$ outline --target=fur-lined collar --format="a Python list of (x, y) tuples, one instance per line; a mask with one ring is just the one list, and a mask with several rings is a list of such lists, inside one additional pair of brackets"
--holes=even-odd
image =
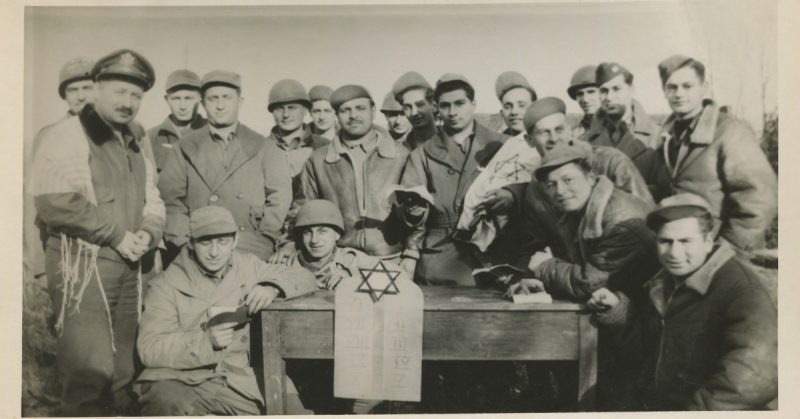
[(581, 224), (582, 237), (588, 240), (600, 238), (603, 234), (603, 220), (606, 208), (615, 188), (614, 184), (605, 175), (598, 175), (597, 181), (590, 194)]

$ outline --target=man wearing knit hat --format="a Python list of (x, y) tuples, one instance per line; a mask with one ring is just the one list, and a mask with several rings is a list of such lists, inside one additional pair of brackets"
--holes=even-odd
[(412, 151), (435, 135), (436, 131), (436, 111), (433, 99), (433, 89), (421, 74), (411, 71), (404, 74), (393, 83), (392, 92), (396, 100), (401, 104), (404, 113), (413, 127), (403, 143), (409, 151)]
[(579, 123), (572, 128), (572, 134), (574, 138), (578, 138), (589, 129), (594, 115), (599, 109), (601, 105), (598, 86), (596, 82), (596, 66), (592, 65), (580, 67), (573, 75), (568, 88), (567, 92), (570, 98), (578, 103), (584, 113)]
[(133, 400), (130, 383), (134, 375), (134, 348), (141, 294), (140, 258), (160, 242), (164, 223), (164, 205), (155, 184), (157, 174), (149, 141), (145, 140), (144, 129), (134, 120), (143, 96), (154, 84), (155, 74), (149, 62), (135, 51), (122, 49), (98, 60), (91, 72), (97, 86), (96, 103), (84, 106), (77, 117), (63, 120), (46, 132), (32, 164), (32, 189), (38, 214), (47, 228), (46, 269), (51, 297), (57, 317), (54, 327), (59, 336), (57, 360), (62, 384), (61, 414), (67, 416), (132, 415)]
[(270, 90), (268, 108), (274, 118), (275, 124), (267, 139), (283, 152), (283, 156), (289, 163), (292, 179), (292, 203), (286, 220), (289, 224), (303, 202), (301, 187), (300, 174), (305, 163), (312, 151), (326, 145), (330, 142), (324, 137), (314, 134), (310, 126), (303, 122), (311, 106), (311, 102), (304, 86), (298, 81), (291, 79), (284, 79), (275, 83)]
[(238, 250), (254, 254), (265, 261), (274, 251), (276, 241), (280, 235), (292, 200), (291, 172), (289, 164), (278, 146), (238, 121), (239, 109), (242, 102), (240, 76), (234, 72), (215, 70), (204, 75), (200, 84), (201, 97), (209, 123), (206, 128), (196, 130), (181, 139), (174, 151), (168, 155), (158, 184), (167, 207), (167, 229), (165, 233), (170, 256), (174, 257), (189, 240), (189, 216), (193, 210), (210, 205), (219, 205), (231, 211), (239, 229)]
[[(653, 252), (654, 242), (652, 234), (645, 225), (645, 218), (652, 205), (615, 187), (609, 179), (592, 171), (591, 156), (587, 148), (560, 145), (548, 152), (534, 175), (558, 213), (557, 230), (563, 237), (564, 252), (559, 256), (548, 247), (531, 255), (528, 264), (532, 279), (522, 281), (509, 289), (512, 293), (522, 289), (529, 291), (547, 291), (554, 297), (582, 302), (587, 300), (595, 290), (602, 287), (634, 293), (639, 291), (643, 282), (656, 272), (658, 263)], [(614, 356), (613, 349), (601, 339), (598, 379), (598, 394), (606, 409), (628, 409), (631, 402), (626, 395), (633, 385), (630, 377), (635, 375), (637, 364), (626, 359)]]
[(400, 183), (400, 177), (408, 155), (408, 150), (385, 133), (378, 130), (373, 126), (375, 105), (370, 93), (361, 85), (345, 85), (333, 91), (331, 103), (337, 115), (341, 129), (330, 144), (314, 151), (304, 167), (302, 178), (304, 195), (307, 200), (322, 199), (334, 202), (342, 213), (344, 225), (343, 233), (339, 243), (385, 260), (399, 262), (405, 247), (403, 223), (382, 204), (391, 187)]
[[(235, 251), (239, 228), (231, 212), (220, 206), (208, 206), (193, 210), (189, 222), (190, 240), (177, 259), (151, 283), (151, 288), (147, 295), (138, 335), (138, 352), (145, 367), (136, 384), (142, 406), (142, 416), (260, 415), (264, 413), (265, 404), (250, 364), (250, 317), (266, 307), (274, 300), (298, 297), (316, 290), (316, 282), (312, 273), (302, 267), (267, 264), (253, 255)], [(289, 414), (311, 413), (303, 408), (291, 380), (286, 376), (289, 391), (286, 400)]]
[(681, 193), (664, 199), (647, 217), (647, 224), (656, 234), (655, 250), (662, 269), (644, 285), (643, 293), (639, 295), (601, 288), (594, 291), (587, 305), (598, 312), (596, 317), (600, 326), (616, 344), (617, 353), (630, 359), (643, 358), (634, 395), (638, 400), (637, 410), (669, 411), (692, 410), (746, 410), (777, 409), (778, 384), (777, 353), (777, 312), (775, 304), (758, 276), (726, 240), (715, 240), (713, 206), (697, 194)]
[(338, 121), (334, 111), (330, 103), (330, 97), (333, 91), (329, 86), (323, 85), (315, 85), (309, 91), (309, 99), (311, 103), (311, 113), (312, 122), (310, 125), (314, 134), (321, 136), (331, 141), (338, 131)]
[(657, 138), (658, 126), (645, 112), (641, 104), (633, 98), (634, 91), (633, 84), (633, 74), (620, 64), (611, 62), (598, 65), (596, 72), (596, 82), (599, 88), (602, 107), (596, 114), (590, 129), (580, 138), (594, 145), (603, 145), (617, 148), (631, 158), (649, 185), (653, 184), (655, 176), (655, 150), (659, 144)]
[(520, 73), (513, 71), (508, 71), (499, 75), (495, 84), (495, 92), (501, 104), (501, 113), (507, 127), (502, 132), (506, 135), (513, 137), (524, 133), (524, 128), (523, 119), (527, 107), (537, 99), (536, 92), (525, 77)]
[(393, 139), (401, 143), (405, 141), (412, 127), (408, 119), (404, 114), (402, 106), (395, 98), (393, 92), (389, 92), (385, 97), (380, 110), (386, 119), (388, 131)]
[[(434, 95), (443, 123), (434, 136), (412, 152), (403, 176), (402, 185), (409, 188), (423, 185), (434, 198), (434, 207), (422, 201), (407, 203), (404, 216), (406, 224), (414, 228), (416, 233), (412, 237), (426, 236), (415, 243), (410, 243), (407, 252), (424, 249), (429, 250), (422, 255), (416, 270), (417, 279), (432, 284), (456, 284), (464, 286), (474, 286), (471, 271), (481, 265), (471, 245), (455, 241), (451, 236), (455, 229), (464, 205), (465, 194), (480, 172), (479, 167), (491, 158), (508, 137), (482, 126), (474, 120), (475, 92), (471, 84), (463, 75), (446, 74), (437, 81)], [(483, 204), (487, 211), (500, 214), (507, 211), (513, 200), (511, 193), (503, 188), (493, 192), (493, 198)]]
[(678, 193), (689, 192), (703, 196), (711, 205), (712, 213), (718, 221), (719, 234), (741, 251), (747, 252), (764, 247), (765, 234), (777, 213), (777, 178), (758, 142), (752, 129), (746, 122), (721, 111), (713, 101), (708, 99), (704, 64), (689, 57), (677, 55), (665, 59), (658, 67), (664, 94), (673, 112), (665, 123), (659, 137), (663, 145), (658, 149), (657, 158), (659, 169), (656, 184), (656, 194), (658, 199)]
[(166, 85), (166, 93), (164, 98), (168, 105), (170, 113), (161, 124), (148, 130), (148, 137), (152, 144), (158, 170), (161, 171), (165, 158), (181, 137), (193, 130), (206, 126), (206, 120), (198, 111), (200, 104), (200, 80), (196, 73), (189, 70), (182, 69), (173, 71), (167, 78)]

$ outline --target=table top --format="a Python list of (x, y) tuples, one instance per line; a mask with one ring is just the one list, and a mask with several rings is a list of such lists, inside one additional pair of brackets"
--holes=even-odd
[[(584, 304), (561, 300), (555, 300), (550, 304), (541, 304), (533, 303), (515, 304), (503, 298), (503, 293), (496, 290), (467, 287), (421, 286), (424, 297), (424, 311), (540, 311), (545, 312), (560, 311), (583, 312), (588, 310)], [(326, 290), (319, 290), (305, 296), (290, 300), (272, 303), (264, 310), (273, 311), (334, 311), (334, 291)]]

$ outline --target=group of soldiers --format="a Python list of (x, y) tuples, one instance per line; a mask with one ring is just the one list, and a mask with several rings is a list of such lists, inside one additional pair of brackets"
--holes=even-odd
[[(34, 196), (54, 314), (51, 325), (57, 334), (62, 414), (86, 416), (121, 414), (165, 415), (262, 414), (265, 405), (250, 366), (249, 325), (242, 321), (211, 322), (221, 307), (241, 307), (251, 315), (279, 298), (291, 298), (321, 289), (334, 289), (341, 280), (381, 261), (422, 285), (474, 286), (473, 269), (507, 262), (527, 271), (526, 278), (510, 286), (509, 293), (547, 291), (556, 298), (583, 302), (596, 311), (600, 334), (599, 394), (605, 410), (752, 409), (774, 407), (777, 395), (776, 308), (746, 257), (763, 244), (765, 231), (777, 213), (777, 179), (750, 127), (709, 100), (704, 64), (688, 56), (673, 55), (656, 66), (672, 113), (663, 124), (656, 124), (633, 97), (633, 74), (617, 62), (579, 68), (564, 90), (585, 112), (575, 126), (569, 125), (564, 101), (556, 97), (540, 98), (524, 75), (509, 71), (498, 76), (495, 91), (505, 126), (493, 130), (475, 121), (475, 88), (464, 75), (447, 73), (432, 84), (413, 70), (399, 77), (381, 103), (387, 129), (374, 124), (376, 101), (363, 85), (306, 87), (290, 78), (273, 83), (266, 104), (276, 124), (266, 137), (239, 122), (243, 85), (238, 73), (214, 69), (201, 77), (189, 70), (174, 70), (166, 79), (165, 96), (171, 114), (147, 132), (135, 120), (143, 95), (155, 85), (155, 71), (146, 58), (132, 50), (118, 50), (96, 61), (75, 58), (61, 69), (58, 92), (69, 106), (68, 116), (40, 131), (35, 140), (29, 192)], [(291, 413), (308, 412), (289, 379), (287, 403)], [(368, 414), (380, 400), (355, 400), (351, 412)]]

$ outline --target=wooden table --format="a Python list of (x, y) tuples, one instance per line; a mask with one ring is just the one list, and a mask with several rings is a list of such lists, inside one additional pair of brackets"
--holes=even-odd
[[(591, 410), (594, 406), (594, 390), (597, 368), (597, 330), (589, 321), (591, 314), (584, 305), (557, 300), (550, 304), (514, 304), (501, 298), (501, 292), (472, 288), (421, 287), (424, 295), (423, 360), (572, 360), (578, 362), (578, 410)], [(253, 328), (255, 349), (261, 351), (261, 357), (254, 353), (254, 366), (262, 386), (268, 414), (285, 414), (285, 359), (332, 359), (334, 352), (334, 292), (322, 290), (301, 298), (271, 304), (256, 320)]]

